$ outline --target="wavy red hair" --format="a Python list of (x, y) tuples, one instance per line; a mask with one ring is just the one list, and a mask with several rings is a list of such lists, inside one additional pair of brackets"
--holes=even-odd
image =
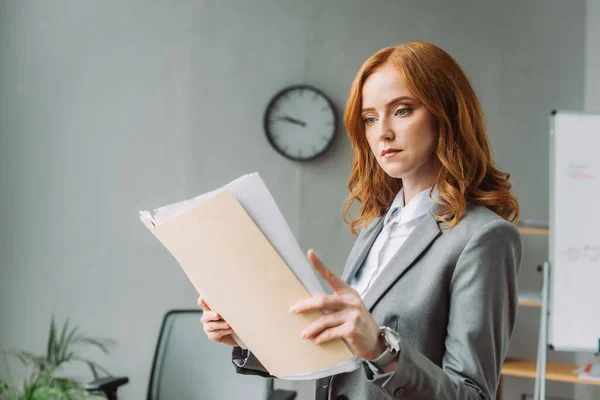
[(361, 113), (362, 105), (362, 91), (365, 80), (379, 67), (387, 63), (391, 64), (402, 72), (407, 87), (423, 104), (426, 109), (436, 118), (438, 126), (438, 139), (435, 152), (439, 166), (439, 170), (436, 181), (441, 207), (437, 217), (448, 222), (447, 229), (455, 226), (464, 214), (468, 202), (481, 204), (513, 223), (519, 220), (519, 203), (511, 191), (510, 175), (499, 170), (495, 165), (486, 130), (484, 117), (480, 103), (465, 73), (456, 61), (442, 49), (432, 44), (420, 41), (414, 41), (399, 46), (383, 48), (365, 61), (356, 76), (351, 88), (344, 116), (344, 121), (353, 149), (352, 171), (348, 183), (349, 194), (343, 214), (347, 223), (351, 207), (355, 201), (360, 204), (357, 218), (349, 222), (352, 233), (370, 223), (374, 219), (385, 214), (402, 185), (402, 180), (388, 176), (379, 165), (367, 142)]

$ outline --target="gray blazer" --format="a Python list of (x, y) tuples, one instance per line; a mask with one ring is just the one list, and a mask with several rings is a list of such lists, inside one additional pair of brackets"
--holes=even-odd
[[(365, 363), (356, 371), (318, 380), (316, 400), (376, 399), (453, 400), (482, 399), (494, 399), (502, 367), (513, 331), (518, 302), (517, 281), (522, 259), (522, 243), (520, 233), (516, 227), (481, 205), (469, 205), (462, 220), (453, 229), (441, 229), (443, 224), (435, 216), (438, 207), (437, 203), (410, 235), (364, 297), (364, 302), (378, 324), (393, 328), (399, 336), (401, 344), (398, 366), (395, 371), (374, 375)], [(347, 282), (363, 263), (370, 248), (382, 228), (384, 218), (378, 218), (361, 231), (349, 255), (342, 277)], [(233, 361), (239, 373), (268, 376), (261, 364), (253, 355), (234, 348)]]

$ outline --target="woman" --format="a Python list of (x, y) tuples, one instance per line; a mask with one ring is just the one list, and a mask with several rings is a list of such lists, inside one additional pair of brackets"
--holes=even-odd
[[(345, 216), (353, 202), (360, 203), (358, 217), (349, 224), (353, 233), (360, 231), (340, 279), (324, 265), (311, 249), (307, 255), (314, 267), (332, 287), (334, 294), (311, 297), (295, 305), (290, 312), (300, 313), (318, 309), (331, 310), (302, 332), (303, 337), (318, 343), (342, 337), (362, 360), (362, 369), (317, 381), (317, 399), (494, 399), (502, 366), (513, 330), (517, 306), (517, 279), (521, 264), (522, 245), (520, 235), (514, 224), (519, 218), (519, 205), (510, 191), (509, 175), (498, 170), (494, 164), (480, 104), (462, 69), (448, 54), (434, 45), (422, 42), (412, 42), (395, 47), (382, 49), (365, 62), (355, 78), (345, 113), (345, 124), (354, 150), (353, 169), (348, 183), (349, 193)], [(235, 346), (229, 326), (199, 300), (205, 311), (202, 319), (205, 331), (212, 340)], [(255, 357), (234, 346), (233, 359), (240, 373), (268, 375)]]

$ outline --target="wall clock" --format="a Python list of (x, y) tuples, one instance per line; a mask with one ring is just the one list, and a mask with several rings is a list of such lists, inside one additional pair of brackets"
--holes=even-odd
[(324, 153), (333, 141), (337, 127), (337, 117), (331, 100), (321, 91), (308, 85), (296, 85), (285, 88), (274, 96), (268, 105), (264, 117), (264, 129), (269, 142), (281, 155), (293, 160), (304, 161), (313, 159)]

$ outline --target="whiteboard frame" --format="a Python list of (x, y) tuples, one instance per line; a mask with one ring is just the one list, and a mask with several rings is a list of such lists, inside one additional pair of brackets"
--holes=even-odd
[(547, 301), (547, 317), (548, 321), (547, 326), (547, 339), (548, 347), (556, 351), (571, 352), (600, 353), (600, 343), (595, 347), (591, 348), (583, 347), (563, 347), (553, 345), (551, 316), (552, 312), (552, 298), (553, 278), (556, 274), (550, 273), (554, 265), (554, 247), (555, 217), (554, 213), (555, 197), (554, 183), (555, 179), (555, 147), (556, 143), (555, 126), (555, 118), (558, 114), (587, 115), (600, 116), (600, 112), (581, 111), (560, 109), (551, 110), (550, 116), (549, 133), (549, 226), (548, 255), (549, 281), (546, 289), (548, 294)]

